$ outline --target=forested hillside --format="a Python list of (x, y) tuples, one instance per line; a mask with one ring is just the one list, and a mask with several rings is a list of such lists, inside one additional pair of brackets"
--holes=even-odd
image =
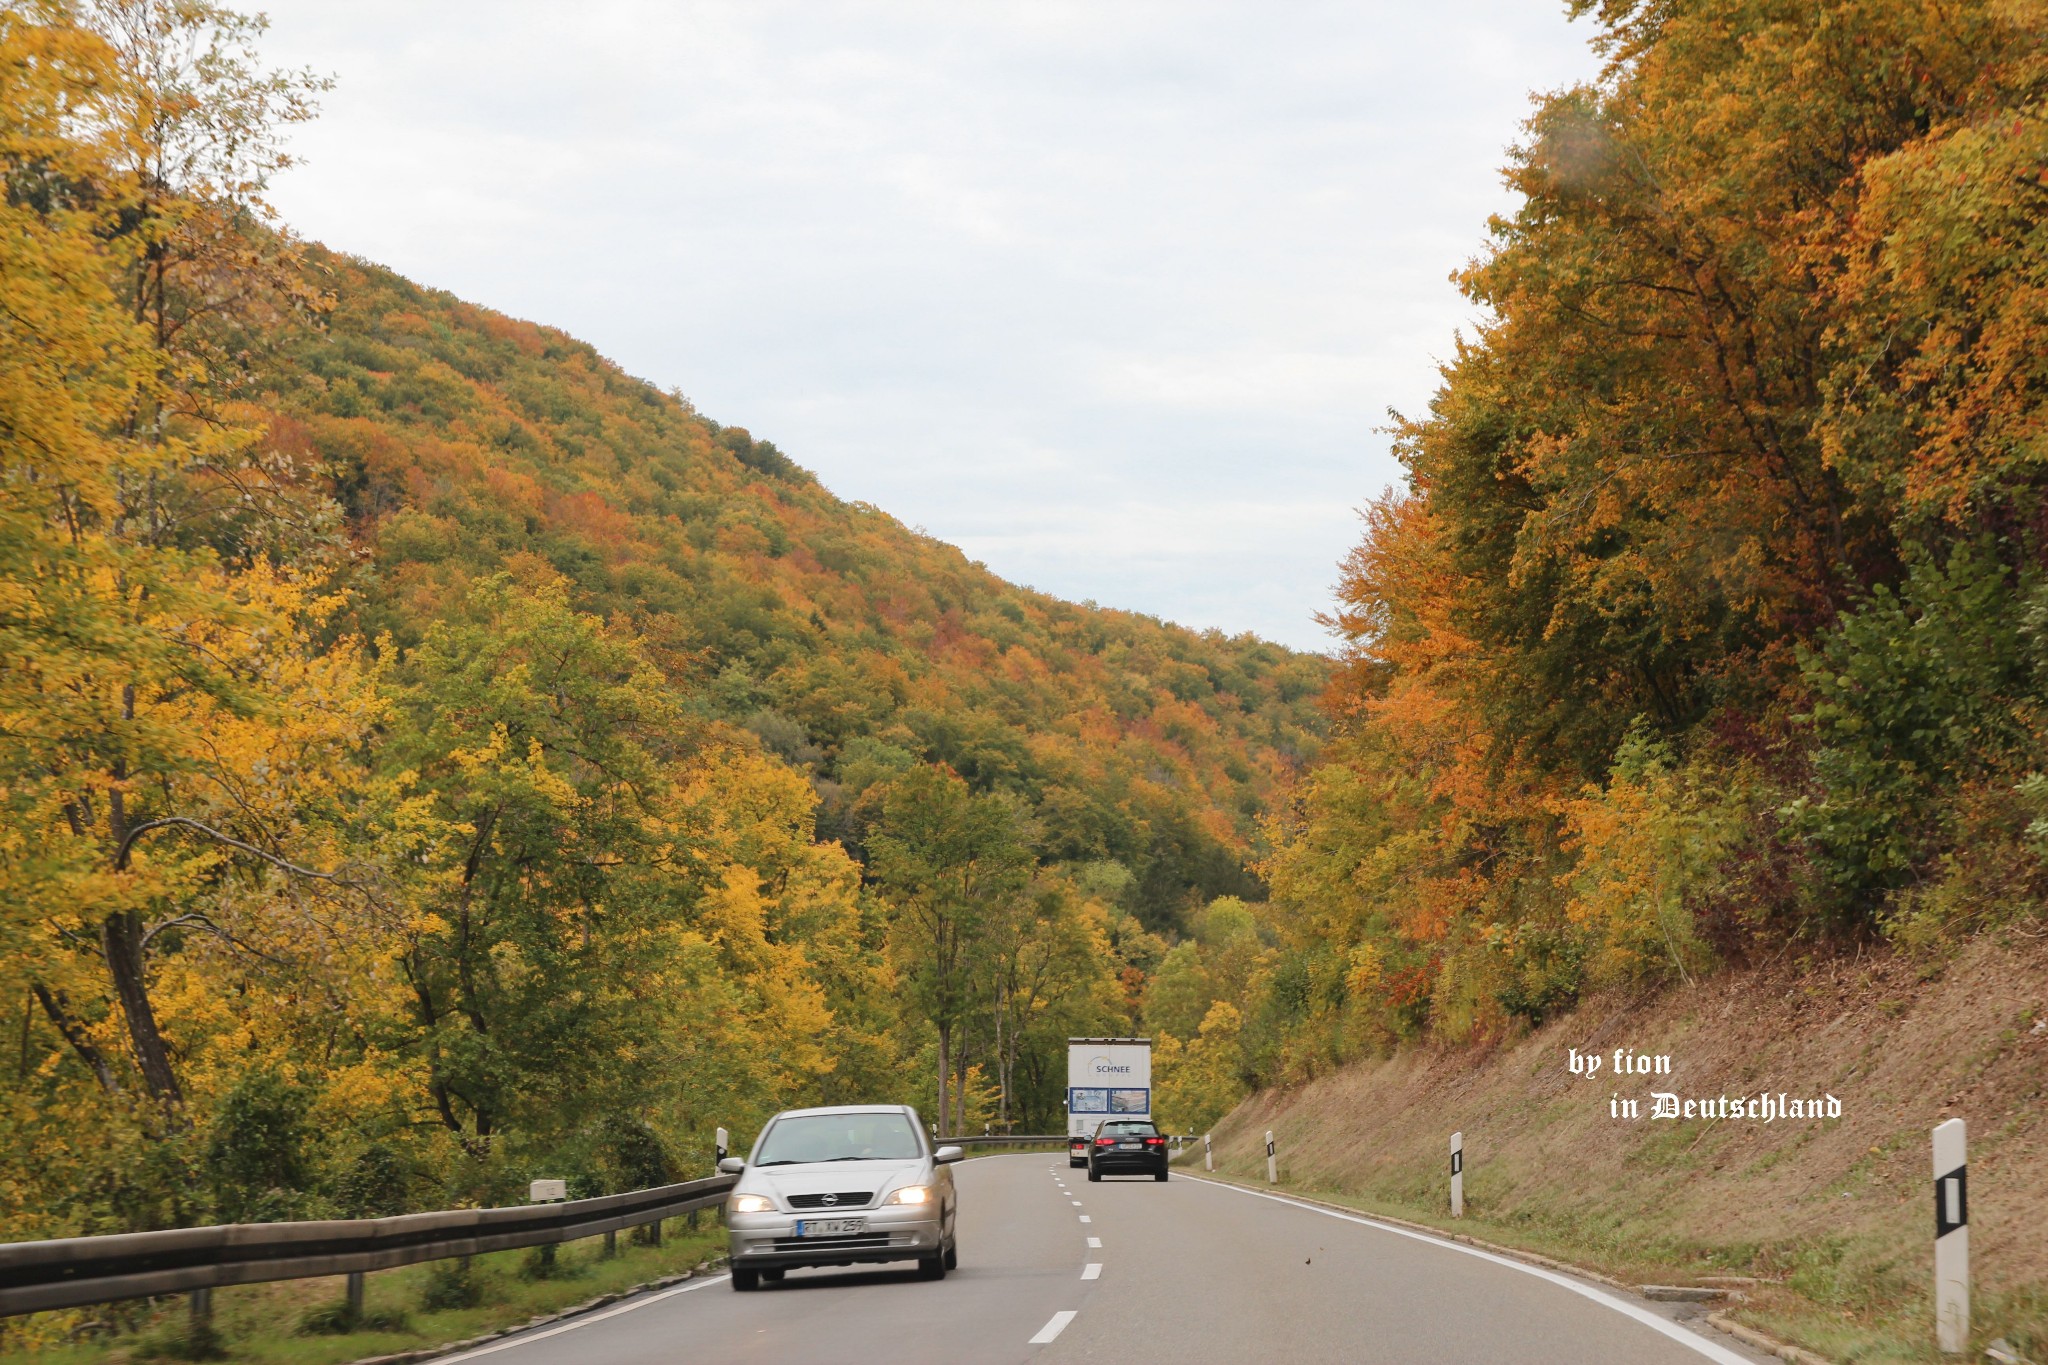
[(1020, 590), (874, 508), (840, 501), (775, 447), (622, 373), (587, 346), (296, 241), (263, 205), (288, 124), (312, 116), (322, 83), (263, 67), (259, 21), (189, 0), (0, 4), (0, 584), (0, 992), (14, 1019), (0, 1133), (0, 1239), (309, 1215), (359, 1215), (509, 1198), (533, 1175), (565, 1176), (577, 1192), (636, 1187), (707, 1168), (711, 1133), (804, 1101), (911, 1099), (948, 1127), (1057, 1122), (1067, 1033), (1138, 1028), (1149, 979), (1181, 938), (1240, 923), (1260, 890), (1261, 812), (1314, 746), (1328, 661)]
[(1493, 1040), (1559, 1012), (1590, 989), (1690, 979), (1743, 959), (1819, 957), (1881, 940), (1930, 954), (1984, 928), (2040, 924), (2048, 889), (2048, 178), (2048, 8), (2034, 0), (1955, 4), (1902, 0), (1575, 0), (1607, 62), (1600, 81), (1541, 99), (1505, 169), (1518, 201), (1457, 278), (1483, 320), (1458, 346), (1430, 408), (1398, 430), (1406, 483), (1369, 507), (1334, 619), (1348, 643), (1327, 700), (1336, 735), (1278, 822), (1268, 953), (1230, 1005), (1249, 1030), (1227, 1060), (1242, 1079), (1294, 1080), (1409, 1039)]
[(321, 327), (303, 329), (264, 368), (274, 444), (331, 478), (354, 539), (376, 566), (361, 582), (362, 627), (406, 645), (478, 578), (525, 554), (569, 580), (578, 607), (632, 623), (702, 712), (751, 729), (765, 748), (811, 776), (822, 797), (820, 832), (859, 850), (864, 826), (859, 797), (875, 779), (917, 761), (944, 763), (977, 788), (1019, 794), (1036, 820), (1043, 856), (1063, 864), (1116, 863), (1117, 901), (1152, 931), (1179, 932), (1187, 909), (1253, 887), (1244, 862), (1271, 792), (1312, 745), (1325, 664), (1248, 636), (1197, 635), (1139, 615), (1074, 605), (1016, 587), (869, 505), (840, 501), (777, 448), (622, 373), (585, 344), (418, 287), (374, 266), (316, 253), (306, 277), (334, 299)]

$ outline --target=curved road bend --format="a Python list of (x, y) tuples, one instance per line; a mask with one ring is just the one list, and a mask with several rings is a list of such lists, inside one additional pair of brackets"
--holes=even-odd
[(800, 1271), (754, 1294), (735, 1294), (724, 1276), (695, 1281), (441, 1360), (497, 1365), (677, 1365), (680, 1361), (903, 1365), (1002, 1362), (1256, 1361), (1519, 1365), (1706, 1365), (1769, 1361), (1721, 1334), (1678, 1326), (1666, 1308), (1410, 1235), (1194, 1178), (1088, 1180), (1059, 1155), (1031, 1154), (976, 1159), (959, 1165), (961, 1266), (942, 1282), (919, 1282), (910, 1267)]

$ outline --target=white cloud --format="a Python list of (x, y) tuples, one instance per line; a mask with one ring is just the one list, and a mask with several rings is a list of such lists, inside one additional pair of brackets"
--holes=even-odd
[(1128, 355), (1105, 360), (1098, 385), (1103, 395), (1187, 411), (1272, 411), (1305, 407), (1351, 410), (1372, 387), (1376, 357), (1369, 355), (1235, 350), (1192, 356)]
[(640, 374), (777, 443), (844, 496), (876, 502), (1026, 583), (1182, 621), (1322, 647), (1312, 620), (1356, 531), (1351, 510), (1397, 475), (1380, 432), (1386, 408), (1421, 409), (1468, 308), (1445, 277), (1480, 246), (1485, 215), (1504, 206), (1497, 168), (1533, 91), (1592, 74), (1596, 64), (1557, 8), (1521, 0), (1348, 3), (898, 3), (467, 0), (268, 0), (275, 59), (332, 71), (341, 81), (322, 120), (298, 135), (307, 162), (275, 187), (279, 205), (305, 233), (499, 309), (565, 327)]

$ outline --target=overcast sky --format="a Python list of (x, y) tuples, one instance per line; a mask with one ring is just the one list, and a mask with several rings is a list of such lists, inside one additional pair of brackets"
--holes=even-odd
[(1383, 433), (1388, 408), (1421, 411), (1469, 310), (1446, 276), (1479, 247), (1487, 214), (1508, 207), (1497, 170), (1534, 93), (1592, 76), (1587, 25), (1566, 23), (1562, 0), (1351, 0), (1347, 3), (699, 3), (640, 0), (271, 0), (267, 55), (338, 79), (273, 199), (301, 233), (507, 313), (561, 327), (713, 417), (773, 441), (843, 497), (873, 502), (1018, 581), (1058, 594), (1322, 650), (1331, 643), (1317, 625), (1362, 503), (1398, 476)]

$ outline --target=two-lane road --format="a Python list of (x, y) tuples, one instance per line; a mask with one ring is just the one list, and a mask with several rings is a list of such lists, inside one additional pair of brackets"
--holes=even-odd
[(959, 1166), (961, 1267), (941, 1283), (917, 1281), (911, 1268), (799, 1271), (753, 1294), (734, 1293), (724, 1276), (688, 1284), (451, 1358), (497, 1365), (675, 1365), (679, 1362), (1043, 1363), (1141, 1360), (1425, 1363), (1694, 1365), (1768, 1360), (1723, 1336), (1678, 1325), (1657, 1307), (1520, 1265), (1255, 1193), (1192, 1178), (1087, 1181), (1058, 1154), (976, 1159)]

